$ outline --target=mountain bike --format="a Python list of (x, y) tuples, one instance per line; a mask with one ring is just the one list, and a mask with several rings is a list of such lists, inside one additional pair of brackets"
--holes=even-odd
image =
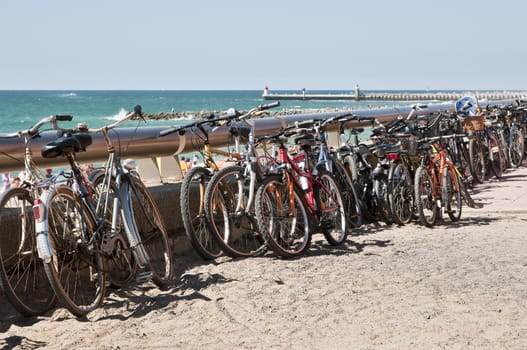
[[(79, 132), (66, 135), (45, 145), (41, 151), (43, 158), (65, 157), (71, 169), (69, 177), (77, 191), (60, 184), (57, 176), (49, 180), (53, 185), (43, 191), (42, 197), (35, 200), (34, 207), (38, 252), (53, 290), (70, 312), (77, 316), (83, 316), (100, 306), (105, 296), (107, 274), (111, 282), (126, 283), (134, 271), (140, 270), (135, 276), (138, 282), (151, 280), (160, 287), (169, 283), (172, 277), (172, 252), (165, 227), (158, 209), (150, 194), (132, 169), (127, 169), (121, 164), (120, 157), (111, 139), (109, 132), (134, 116), (141, 115), (141, 106), (137, 106), (126, 117), (112, 124), (97, 129), (79, 128)], [(102, 189), (97, 199), (93, 196), (76, 160), (76, 153), (83, 151), (91, 144), (91, 133), (101, 133), (107, 145), (108, 155), (105, 174), (101, 184)]]

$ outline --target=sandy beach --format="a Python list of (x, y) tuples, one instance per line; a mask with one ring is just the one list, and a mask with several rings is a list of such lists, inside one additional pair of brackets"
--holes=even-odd
[(203, 262), (191, 253), (177, 257), (177, 276), (171, 288), (160, 290), (150, 283), (110, 291), (102, 307), (83, 319), (77, 319), (60, 307), (41, 317), (25, 318), (16, 313), (0, 294), (0, 349), (316, 349), (527, 349), (527, 167), (506, 172), (502, 181), (494, 181), (478, 186), (473, 195), (480, 208), (464, 210), (460, 222), (452, 223), (447, 219), (431, 230), (414, 223), (404, 226), (369, 225), (355, 231), (341, 247), (331, 247), (317, 234), (307, 255), (293, 260), (278, 259), (271, 253), (259, 258), (243, 259), (222, 258), (214, 262)]

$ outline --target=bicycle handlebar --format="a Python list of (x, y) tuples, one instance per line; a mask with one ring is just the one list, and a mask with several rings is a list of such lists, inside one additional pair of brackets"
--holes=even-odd
[(99, 132), (110, 130), (119, 126), (130, 120), (133, 117), (137, 115), (138, 116), (142, 118), (142, 108), (140, 105), (136, 105), (133, 111), (129, 113), (122, 118), (111, 124), (98, 128), (86, 128), (85, 130), (83, 127), (81, 131), (91, 133), (101, 133)]
[(46, 124), (52, 124), (52, 130), (59, 130), (64, 131), (68, 129), (59, 128), (56, 122), (59, 121), (71, 121), (74, 117), (70, 115), (52, 115), (42, 119), (30, 128), (29, 129), (21, 130), (11, 133), (0, 133), (0, 138), (13, 138), (18, 137), (29, 136), (34, 137), (32, 136), (38, 135), (40, 128)]
[(258, 112), (261, 112), (268, 109), (280, 106), (280, 102), (279, 101), (268, 104), (261, 104), (244, 114), (240, 112), (233, 108), (228, 110), (225, 115), (213, 119), (201, 120), (181, 126), (172, 127), (168, 129), (162, 130), (159, 134), (159, 136), (164, 136), (193, 127), (197, 127), (206, 124), (217, 124), (218, 126), (222, 126), (233, 120), (237, 120), (241, 121), (250, 117), (254, 115)]

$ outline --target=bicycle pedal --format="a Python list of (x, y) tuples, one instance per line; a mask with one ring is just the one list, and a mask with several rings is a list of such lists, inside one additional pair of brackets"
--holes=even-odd
[(137, 273), (136, 278), (135, 278), (137, 283), (142, 283), (150, 281), (152, 278), (152, 272), (150, 271), (145, 271)]

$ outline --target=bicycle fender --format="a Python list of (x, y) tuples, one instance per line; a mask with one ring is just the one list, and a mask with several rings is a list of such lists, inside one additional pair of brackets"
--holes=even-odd
[[(36, 234), (37, 250), (39, 258), (42, 259), (44, 263), (50, 263), (53, 255), (49, 242), (49, 238), (48, 237), (49, 233), (46, 229), (47, 225), (47, 211), (42, 209), (42, 219), (35, 222), (35, 230)], [(45, 206), (42, 203), (38, 205)]]

